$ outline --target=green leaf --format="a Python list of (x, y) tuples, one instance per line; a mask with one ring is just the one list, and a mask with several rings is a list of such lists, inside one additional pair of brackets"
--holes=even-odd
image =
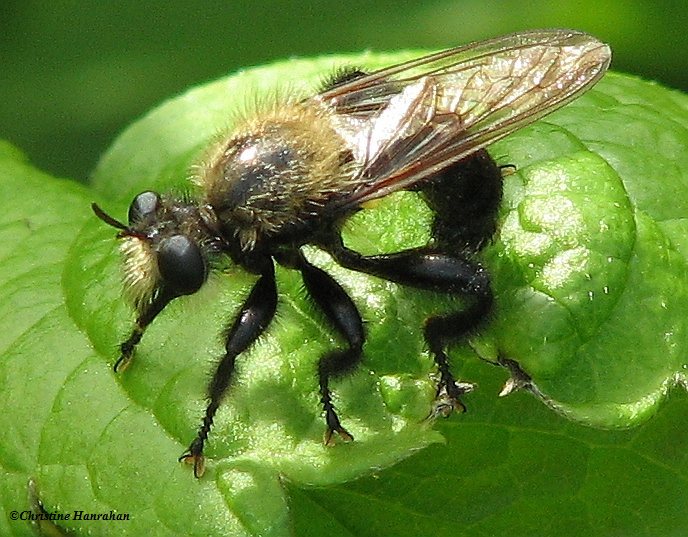
[(518, 362), (530, 374), (551, 405), (575, 419), (591, 425), (628, 428), (652, 415), (670, 388), (686, 380), (688, 300), (685, 228), (688, 200), (686, 101), (679, 95), (648, 84), (629, 85), (629, 79), (610, 74), (597, 91), (519, 134), (551, 142), (542, 153), (529, 146), (512, 147), (508, 141), (494, 146), (493, 152), (503, 152), (518, 163), (517, 177), (508, 178), (505, 211), (499, 240), (488, 253), (499, 298), (498, 317), (486, 332), (496, 339), (495, 346)]
[[(422, 321), (432, 313), (461, 305), (452, 300), (347, 271), (313, 248), (307, 256), (334, 275), (352, 295), (368, 325), (364, 363), (357, 374), (335, 383), (337, 408), (356, 442), (324, 448), (315, 372), (318, 356), (339, 342), (306, 298), (298, 274), (279, 269), (279, 316), (260, 343), (238, 362), (236, 382), (220, 410), (207, 447), (208, 471), (199, 481), (177, 459), (194, 436), (204, 409), (205, 385), (223, 346), (220, 335), (256, 279), (231, 266), (220, 272), (197, 294), (172, 303), (146, 333), (131, 367), (119, 375), (112, 372), (117, 346), (132, 327), (131, 312), (123, 301), (115, 232), (94, 217), (87, 206), (94, 199), (118, 219), (124, 216), (131, 197), (142, 190), (188, 189), (187, 172), (217, 132), (228, 129), (242, 106), (250, 111), (253, 95), (274, 95), (278, 87), (310, 92), (333, 65), (356, 64), (373, 68), (414, 55), (406, 54), (294, 60), (251, 70), (199, 87), (162, 105), (124, 132), (101, 161), (90, 192), (35, 172), (12, 148), (0, 146), (0, 188), (8, 206), (0, 220), (2, 269), (7, 276), (0, 293), (3, 404), (0, 431), (0, 534), (29, 535), (29, 524), (10, 520), (9, 512), (27, 509), (27, 480), (34, 477), (48, 512), (128, 513), (129, 521), (61, 520), (60, 525), (80, 533), (124, 535), (482, 535), (679, 534), (688, 528), (688, 436), (681, 420), (688, 409), (686, 393), (676, 390), (657, 417), (629, 431), (600, 431), (572, 422), (615, 428), (638, 425), (654, 413), (673, 385), (686, 382), (686, 255), (688, 100), (682, 95), (627, 77), (610, 74), (592, 91), (560, 111), (494, 145), (490, 151), (500, 164), (514, 164), (517, 172), (506, 177), (499, 235), (482, 256), (493, 277), (498, 306), (489, 326), (468, 345), (458, 345), (453, 354), (455, 372), (480, 385), (466, 400), (470, 412), (434, 426), (425, 421), (434, 396), (432, 359), (422, 343)], [(399, 193), (352, 217), (344, 233), (347, 243), (365, 252), (392, 251), (421, 244), (428, 238), (431, 215), (415, 193)], [(522, 393), (496, 398), (506, 373), (476, 358), (475, 349), (487, 359), (505, 356), (517, 361), (543, 393), (544, 402)]]

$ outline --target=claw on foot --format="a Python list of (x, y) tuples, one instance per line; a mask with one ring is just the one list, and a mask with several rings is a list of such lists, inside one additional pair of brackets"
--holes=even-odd
[(324, 444), (329, 447), (335, 445), (335, 433), (341, 439), (345, 442), (352, 442), (354, 439), (352, 435), (346, 430), (340, 426), (335, 429), (328, 427), (324, 435)]
[(113, 368), (116, 373), (120, 373), (126, 370), (131, 362), (132, 356), (127, 356), (123, 354), (118, 358)]
[(205, 473), (205, 461), (202, 452), (203, 444), (197, 439), (193, 441), (188, 450), (179, 457), (178, 461), (193, 465), (194, 478), (200, 478)]
[(462, 382), (454, 382), (453, 389), (448, 390), (446, 385), (441, 386), (438, 391), (433, 407), (427, 419), (432, 421), (438, 417), (446, 418), (454, 412), (465, 413), (467, 409), (460, 399), (461, 395), (471, 392), (475, 388), (474, 384)]
[(338, 417), (333, 407), (329, 406), (326, 410), (326, 420), (327, 428), (324, 437), (324, 444), (327, 446), (333, 446), (335, 443), (334, 437), (335, 433), (345, 442), (350, 442), (354, 440), (353, 436), (348, 431), (342, 427)]
[(518, 390), (524, 390), (536, 393), (536, 389), (530, 376), (522, 370), (520, 366), (516, 361), (506, 358), (500, 357), (497, 364), (509, 370), (510, 374), (510, 378), (506, 382), (499, 394), (500, 397), (504, 397)]

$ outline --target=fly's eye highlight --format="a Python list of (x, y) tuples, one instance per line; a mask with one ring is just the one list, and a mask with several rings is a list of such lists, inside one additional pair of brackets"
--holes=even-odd
[(161, 241), (158, 247), (157, 260), (159, 272), (166, 286), (177, 295), (186, 295), (195, 293), (203, 284), (207, 277), (207, 266), (199, 246), (185, 235), (174, 235)]
[(131, 203), (128, 213), (128, 221), (130, 226), (141, 221), (151, 214), (154, 214), (160, 205), (161, 199), (158, 193), (150, 191), (145, 191), (136, 196)]

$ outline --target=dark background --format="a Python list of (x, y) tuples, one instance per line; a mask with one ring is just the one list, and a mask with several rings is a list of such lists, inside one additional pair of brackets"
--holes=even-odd
[(299, 2), (248, 0), (230, 2), (146, 1), (141, 0), (61, 2), (34, 0), (3, 0), (0, 5), (0, 136), (23, 148), (35, 165), (57, 175), (85, 181), (100, 155), (124, 127), (153, 106), (193, 85), (219, 77), (239, 68), (293, 56), (311, 56), (325, 53), (412, 48), (444, 48), (519, 30), (546, 27), (568, 27), (586, 31), (611, 44), (614, 54), (613, 69), (657, 80), (673, 88), (688, 89), (688, 18), (685, 0), (666, 1), (596, 0), (557, 2), (538, 0), (425, 0), (327, 1)]

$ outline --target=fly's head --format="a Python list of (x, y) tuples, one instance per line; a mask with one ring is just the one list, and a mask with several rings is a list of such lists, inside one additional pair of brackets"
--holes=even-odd
[(210, 230), (205, 209), (189, 201), (161, 196), (157, 192), (148, 191), (138, 194), (131, 202), (128, 213), (128, 226), (122, 223), (107, 214), (94, 203), (92, 207), (96, 215), (106, 223), (120, 230), (117, 236), (122, 241), (120, 247), (124, 261), (124, 284), (125, 292), (140, 315), (156, 297), (163, 294), (170, 298), (192, 294), (199, 290), (207, 279), (212, 255), (220, 249), (220, 240)]

